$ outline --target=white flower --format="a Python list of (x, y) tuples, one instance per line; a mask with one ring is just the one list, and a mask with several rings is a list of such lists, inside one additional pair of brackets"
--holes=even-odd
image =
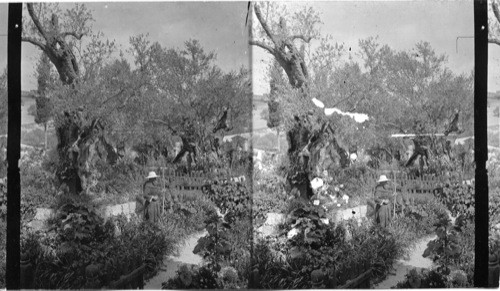
[(289, 239), (293, 238), (295, 236), (299, 233), (299, 230), (296, 228), (294, 228), (288, 232), (287, 237)]
[(340, 191), (339, 187), (335, 187), (334, 189), (337, 193), (338, 192)]
[(322, 218), (324, 219), (320, 219), (323, 223), (328, 225), (329, 223), (329, 222), (328, 218)]
[(349, 196), (345, 194), (344, 194), (342, 198), (345, 202), (347, 204), (349, 200)]
[(338, 202), (337, 207), (341, 207), (341, 203), (340, 205)]
[(313, 204), (317, 206), (318, 204), (319, 206), (320, 201), (319, 200), (315, 200), (314, 199)]
[(316, 190), (324, 185), (324, 183), (322, 179), (317, 177), (318, 178), (314, 178), (311, 182), (311, 186), (313, 190)]

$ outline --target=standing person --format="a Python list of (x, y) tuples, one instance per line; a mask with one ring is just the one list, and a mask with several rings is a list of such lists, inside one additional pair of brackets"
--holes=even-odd
[(391, 218), (391, 214), (390, 199), (393, 195), (394, 188), (391, 184), (389, 179), (385, 175), (381, 175), (379, 179), (375, 188), (374, 195), (375, 200), (376, 204), (375, 215), (375, 222), (381, 226), (386, 227), (389, 225)]
[(156, 182), (158, 177), (154, 171), (151, 171), (146, 178), (146, 180), (143, 186), (143, 194), (141, 198), (141, 201), (143, 205), (143, 212), (145, 220), (153, 222), (157, 222), (159, 219), (161, 211), (161, 206), (158, 200), (159, 196), (161, 195), (161, 191)]

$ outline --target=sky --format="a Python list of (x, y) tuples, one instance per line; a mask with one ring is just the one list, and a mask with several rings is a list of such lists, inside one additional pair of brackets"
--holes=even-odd
[[(474, 43), (473, 38), (459, 39), (457, 52), (457, 36), (474, 36), (473, 1), (454, 0), (456, 1), (377, 1), (369, 2), (353, 1), (331, 2), (302, 2), (287, 4), (291, 10), (304, 5), (310, 6), (319, 12), (323, 23), (320, 27), (323, 34), (331, 34), (336, 42), (342, 43), (351, 48), (353, 53), (357, 52), (359, 39), (378, 36), (379, 43), (388, 45), (394, 49), (401, 50), (408, 50), (413, 48), (418, 41), (428, 41), (438, 54), (447, 54), (448, 58), (447, 66), (457, 74), (472, 72), (474, 65)], [(270, 91), (266, 75), (266, 68), (271, 56), (259, 47), (252, 47), (253, 67), (254, 94), (261, 95)]]
[[(93, 11), (94, 21), (93, 25), (94, 31), (102, 31), (107, 39), (116, 41), (124, 51), (128, 48), (129, 37), (135, 35), (149, 33), (149, 39), (153, 42), (157, 41), (164, 47), (183, 48), (184, 42), (190, 39), (198, 39), (205, 51), (214, 51), (218, 54), (216, 64), (225, 71), (238, 70), (243, 66), (249, 68), (248, 34), (245, 24), (247, 2), (214, 2), (210, 3), (196, 2), (171, 3), (159, 2), (141, 3), (93, 2), (85, 5)], [(34, 76), (34, 67), (39, 55), (39, 50), (29, 43), (22, 43), (22, 90), (29, 90), (36, 89), (36, 80)], [(5, 34), (7, 29), (7, 4), (3, 3), (0, 6), (0, 34)], [(7, 38), (0, 36), (0, 56), (6, 56), (6, 44)], [(6, 67), (6, 57), (0, 57), (0, 70)], [(72, 3), (62, 3), (61, 8), (71, 7)]]

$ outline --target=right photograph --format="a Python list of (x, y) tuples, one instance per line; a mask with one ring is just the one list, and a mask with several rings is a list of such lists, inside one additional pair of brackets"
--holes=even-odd
[[(469, 288), (474, 286), (474, 195), (475, 191), (474, 128), (474, 3), (469, 1), (410, 2), (385, 1), (381, 2), (263, 2), (251, 3), (247, 18), (253, 28), (249, 43), (252, 53), (253, 118), (253, 239), (250, 288), (283, 289), (360, 288), (364, 289), (419, 288)], [(500, 183), (497, 154), (500, 147), (500, 84), (498, 71), (489, 73), (488, 116), (490, 215), (490, 246), (492, 255), (500, 239), (500, 216), (495, 212)], [(500, 66), (500, 2), (491, 3), (491, 24), (497, 26), (498, 41), (491, 27), (490, 67), (496, 61)]]

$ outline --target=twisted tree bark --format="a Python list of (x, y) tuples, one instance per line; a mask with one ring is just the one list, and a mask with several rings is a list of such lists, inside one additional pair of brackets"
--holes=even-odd
[[(348, 162), (348, 155), (346, 151), (340, 147), (329, 124), (326, 122), (322, 124), (315, 124), (318, 128), (314, 129), (313, 123), (309, 120), (310, 116), (306, 115), (304, 116), (294, 116), (294, 125), (286, 134), (289, 147), (288, 152), (288, 157), (290, 164), (287, 176), (288, 186), (288, 190), (299, 194), (302, 199), (309, 199), (313, 194), (310, 184), (316, 166), (322, 162), (318, 157), (321, 150), (333, 147), (341, 158), (341, 163), (344, 168)], [(261, 47), (275, 57), (276, 60), (284, 70), (292, 87), (301, 91), (307, 95), (303, 89), (307, 86), (309, 75), (306, 62), (305, 64), (303, 49), (298, 49), (294, 43), (295, 40), (299, 39), (306, 43), (310, 42), (313, 37), (305, 35), (295, 35), (288, 33), (286, 22), (284, 18), (280, 18), (279, 28), (280, 32), (273, 32), (263, 16), (258, 4), (254, 3), (253, 7), (256, 16), (265, 34), (271, 43), (267, 44), (261, 41), (253, 40), (249, 41), (250, 45)]]

